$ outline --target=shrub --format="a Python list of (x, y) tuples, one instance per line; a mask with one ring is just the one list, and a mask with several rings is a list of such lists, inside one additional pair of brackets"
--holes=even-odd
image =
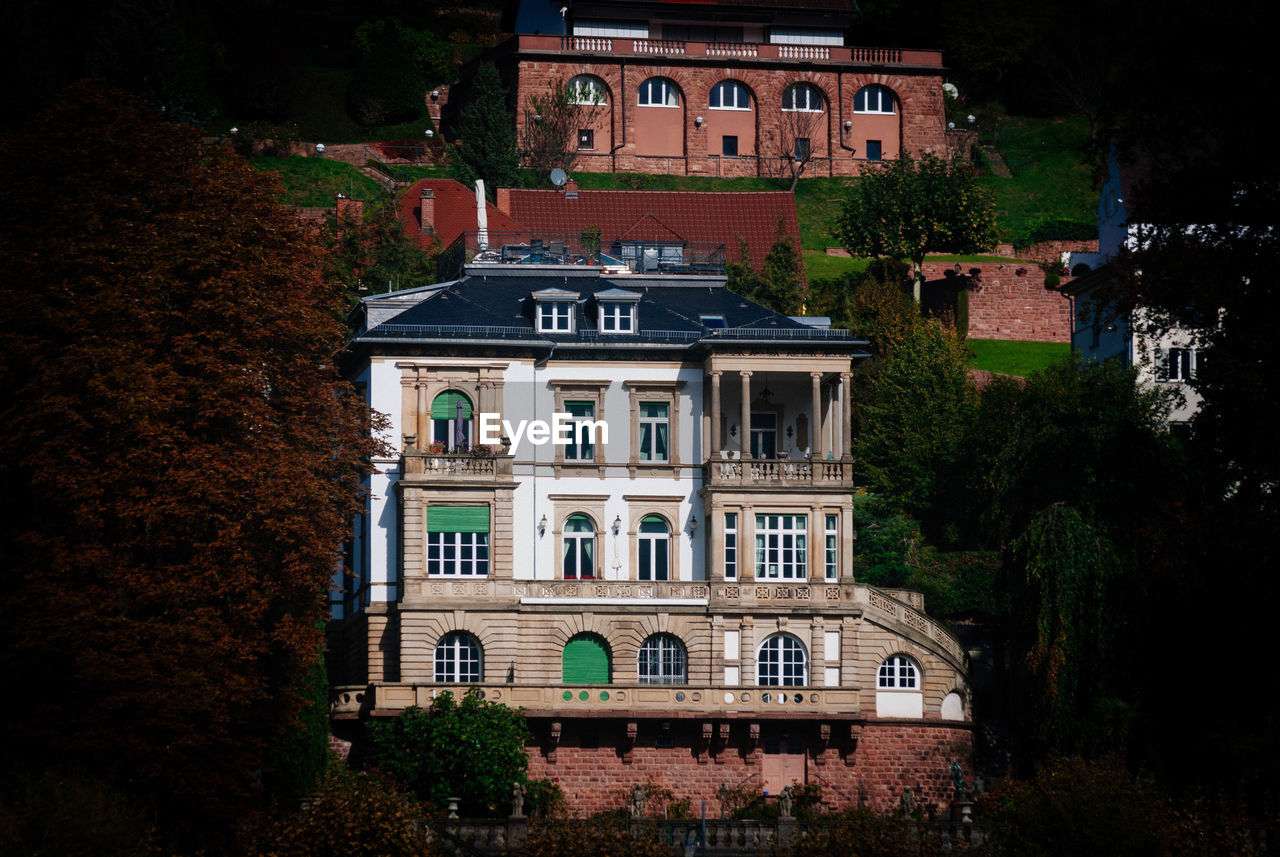
[(1060, 218), (1038, 218), (1009, 233), (1008, 238), (1016, 249), (1025, 249), (1043, 241), (1060, 240), (1089, 240), (1098, 238), (1098, 228), (1096, 222), (1079, 221)]
[(510, 810), (513, 783), (525, 783), (528, 762), (525, 746), (530, 735), (521, 710), (486, 701), (473, 689), (458, 703), (448, 691), (441, 694), (428, 710), (409, 708), (393, 721), (370, 724), (370, 763), (391, 775), (401, 786), (437, 807), (444, 807), (451, 795), (461, 799), (460, 810), (463, 815), (503, 815)]
[(240, 852), (248, 857), (405, 857), (433, 857), (444, 853), (438, 841), (431, 841), (422, 822), (422, 807), (381, 777), (350, 772), (336, 763), (327, 774), (313, 800), (301, 810), (283, 817), (277, 816), (266, 817), (242, 832)]

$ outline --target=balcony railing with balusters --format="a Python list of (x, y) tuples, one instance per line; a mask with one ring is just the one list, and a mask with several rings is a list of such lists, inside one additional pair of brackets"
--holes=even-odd
[(715, 42), (669, 39), (643, 39), (624, 37), (519, 35), (516, 50), (523, 52), (545, 52), (563, 55), (593, 55), (695, 57), (774, 60), (801, 63), (829, 63), (886, 66), (942, 68), (941, 51), (849, 46), (771, 44), (740, 42)]

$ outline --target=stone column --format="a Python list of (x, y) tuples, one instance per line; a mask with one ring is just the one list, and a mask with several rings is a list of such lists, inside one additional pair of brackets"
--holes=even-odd
[[(826, 458), (826, 450), (825, 434), (822, 429), (820, 387), (821, 373), (811, 373), (811, 410), (809, 447), (812, 457), (819, 460)], [(819, 441), (820, 435), (823, 441), (820, 445)]]
[(720, 446), (721, 399), (720, 381), (721, 371), (713, 371), (709, 373), (711, 380), (711, 405), (709, 449), (711, 458), (719, 458)]
[(750, 416), (751, 412), (750, 395), (750, 380), (753, 372), (747, 371), (741, 371), (740, 433), (740, 440), (743, 460), (750, 458), (750, 435), (751, 425)]
[(417, 382), (417, 423), (416, 430), (418, 438), (418, 449), (425, 449), (432, 440), (429, 429), (431, 425), (429, 404), (426, 397), (426, 387), (420, 377)]
[(852, 410), (851, 395), (851, 381), (852, 373), (841, 372), (841, 399), (842, 411), (841, 454), (839, 458), (843, 460), (851, 457), (850, 445), (851, 441)]

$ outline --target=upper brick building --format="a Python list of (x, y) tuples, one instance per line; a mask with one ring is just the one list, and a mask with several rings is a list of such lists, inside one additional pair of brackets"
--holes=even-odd
[[(563, 35), (519, 35), (509, 42), (501, 62), (521, 106), (532, 95), (545, 95), (557, 81), (572, 82), (582, 109), (577, 166), (583, 170), (740, 176), (789, 175), (788, 156), (810, 157), (805, 175), (854, 175), (868, 162), (895, 158), (901, 153), (947, 155), (941, 53), (933, 50), (905, 50), (845, 45), (845, 33), (853, 22), (853, 0), (764, 0), (755, 3), (718, 0), (566, 0)], [(517, 109), (517, 132), (523, 140), (527, 118)]]

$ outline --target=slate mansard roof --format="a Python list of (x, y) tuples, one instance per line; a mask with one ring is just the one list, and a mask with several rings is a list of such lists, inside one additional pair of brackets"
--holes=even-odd
[[(353, 347), (395, 343), (502, 344), (562, 349), (641, 348), (688, 348), (726, 343), (778, 343), (860, 353), (867, 342), (845, 331), (815, 329), (727, 290), (724, 277), (620, 274), (574, 266), (539, 266), (536, 270), (507, 265), (469, 265), (460, 279), (415, 290), (367, 297), (358, 309)], [(573, 303), (574, 331), (550, 334), (537, 330), (535, 305), (539, 299)], [(629, 333), (603, 333), (597, 329), (597, 306), (612, 300), (636, 305), (636, 331)]]

